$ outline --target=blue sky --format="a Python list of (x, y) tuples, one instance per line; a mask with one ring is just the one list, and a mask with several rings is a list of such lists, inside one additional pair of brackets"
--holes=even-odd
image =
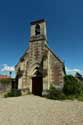
[[(14, 66), (18, 61), (21, 56), (22, 55), (29, 44), (30, 34), (30, 22), (37, 19), (45, 18), (47, 21), (47, 29), (48, 43), (50, 48), (55, 52), (63, 59), (68, 70), (72, 70), (72, 71), (76, 69), (80, 71), (81, 70), (82, 72), (83, 68), (83, 62), (82, 58), (83, 48), (83, 0), (35, 0), (0, 0), (0, 69), (4, 68), (4, 64), (6, 64), (9, 66)], [(1, 70), (0, 73), (4, 73)]]

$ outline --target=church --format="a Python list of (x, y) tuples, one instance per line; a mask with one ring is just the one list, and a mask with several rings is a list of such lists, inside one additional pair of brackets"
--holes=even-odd
[(47, 89), (48, 91), (51, 85), (57, 88), (62, 90), (62, 89), (64, 85), (64, 77), (65, 73), (64, 62), (48, 47), (48, 43), (46, 29), (46, 20), (44, 19), (40, 19), (42, 20), (37, 20), (30, 23), (30, 33), (29, 48), (27, 49), (19, 60), (15, 67), (16, 71), (16, 83), (17, 89), (21, 91), (23, 93), (21, 94), (27, 93), (31, 93), (35, 95), (40, 95), (40, 96), (46, 93)]

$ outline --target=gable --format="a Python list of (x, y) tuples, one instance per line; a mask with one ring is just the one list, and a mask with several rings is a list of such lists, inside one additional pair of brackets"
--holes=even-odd
[(26, 57), (28, 60), (28, 53), (29, 49), (26, 49), (24, 53), (20, 58), (18, 63), (15, 65), (15, 69), (20, 66), (20, 64), (26, 60)]
[(64, 61), (57, 55), (48, 47), (47, 48), (49, 52), (50, 50), (50, 52), (60, 63), (64, 64)]

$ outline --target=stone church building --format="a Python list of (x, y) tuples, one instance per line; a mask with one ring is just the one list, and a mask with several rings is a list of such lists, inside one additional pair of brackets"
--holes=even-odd
[(17, 76), (16, 74), (17, 87), (19, 91), (20, 89), (22, 93), (23, 92), (28, 92), (32, 93), (36, 95), (41, 95), (45, 93), (49, 88), (52, 85), (59, 89), (62, 89), (64, 84), (64, 77), (63, 79), (65, 72), (64, 68), (64, 64), (63, 62), (48, 46), (47, 36), (46, 31), (46, 22), (43, 18), (42, 20), (39, 20), (31, 22), (30, 27), (30, 35), (29, 48), (28, 48), (20, 59), (17, 65), (15, 67)]

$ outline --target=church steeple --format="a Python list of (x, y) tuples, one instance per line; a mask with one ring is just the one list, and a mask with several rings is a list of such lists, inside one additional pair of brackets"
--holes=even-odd
[(30, 60), (31, 60), (30, 64), (34, 64), (37, 63), (41, 64), (43, 57), (45, 46), (47, 45), (47, 41), (46, 26), (46, 22), (43, 18), (42, 20), (38, 20), (33, 22), (31, 22), (30, 31), (30, 36), (29, 49), (30, 53), (29, 57), (30, 55)]
[(42, 20), (36, 20), (38, 21), (31, 22), (30, 33), (30, 42), (36, 41), (37, 39), (37, 41), (40, 40), (46, 40), (47, 41), (46, 27), (46, 23), (45, 19), (40, 19)]

